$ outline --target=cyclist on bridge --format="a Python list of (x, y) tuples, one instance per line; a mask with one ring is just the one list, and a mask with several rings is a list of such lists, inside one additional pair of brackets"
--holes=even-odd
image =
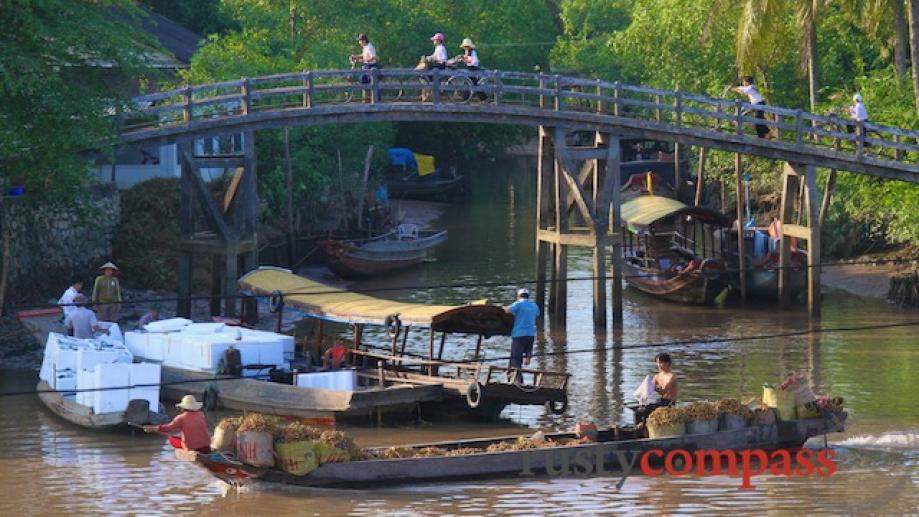
[[(464, 38), (460, 46), (463, 49), (464, 53), (449, 61), (447, 65), (454, 66), (459, 63), (463, 63), (468, 70), (476, 72), (480, 70), (480, 62), (475, 45), (470, 38)], [(480, 100), (484, 101), (487, 97), (485, 93), (480, 91), (475, 94)], [(473, 85), (478, 85), (479, 81), (479, 77), (469, 77)]]
[[(366, 34), (362, 33), (358, 35), (358, 42), (362, 49), (362, 53), (351, 55), (349, 58), (352, 63), (362, 62), (361, 68), (365, 71), (361, 78), (361, 82), (365, 84), (370, 83), (370, 71), (375, 68), (379, 68), (377, 52), (374, 45), (369, 40)], [(365, 103), (370, 102), (369, 91), (363, 91), (363, 100)], [(374, 91), (377, 102), (380, 100), (380, 93), (378, 89)]]
[(445, 69), (449, 58), (446, 48), (444, 44), (445, 38), (443, 33), (438, 32), (431, 37), (431, 40), (435, 47), (434, 52), (430, 55), (424, 58), (434, 67), (441, 69)]

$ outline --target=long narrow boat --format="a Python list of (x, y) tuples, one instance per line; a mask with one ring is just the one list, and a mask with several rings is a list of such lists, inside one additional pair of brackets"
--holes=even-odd
[(132, 424), (138, 424), (159, 423), (167, 420), (165, 413), (158, 407), (151, 412), (148, 401), (138, 400), (130, 401), (127, 410), (102, 413), (94, 413), (91, 407), (75, 403), (73, 395), (56, 391), (46, 382), (42, 379), (36, 387), (40, 399), (47, 408), (56, 415), (73, 424), (92, 430), (108, 430)]
[(623, 203), (620, 215), (624, 224), (622, 253), (624, 274), (629, 285), (649, 294), (671, 301), (696, 304), (709, 304), (731, 283), (725, 258), (714, 233), (729, 225), (730, 221), (720, 213), (700, 207), (692, 207), (670, 198), (645, 194)]
[(325, 253), (330, 270), (343, 277), (360, 277), (371, 276), (414, 266), (422, 262), (429, 250), (447, 240), (447, 230), (416, 230), (413, 231), (393, 231), (370, 239), (350, 240), (322, 240), (317, 243)]
[[(354, 364), (370, 366), (358, 370), (358, 377), (366, 381), (419, 386), (437, 386), (443, 391), (443, 401), (422, 404), (426, 411), (447, 411), (493, 417), (509, 404), (538, 405), (548, 404), (553, 412), (562, 413), (567, 406), (568, 373), (537, 369), (514, 369), (484, 361), (481, 354), (484, 338), (495, 336), (509, 336), (513, 326), (513, 317), (501, 307), (482, 303), (474, 303), (460, 306), (424, 305), (391, 301), (347, 291), (298, 276), (278, 268), (264, 267), (242, 276), (239, 282), (243, 294), (264, 297), (283, 297), (283, 310), (292, 310), (314, 321), (320, 332), (323, 322), (343, 323), (352, 327), (354, 339), (350, 353)], [(477, 336), (471, 359), (462, 361), (450, 361), (444, 358), (447, 337), (453, 333)], [(366, 325), (388, 327), (390, 340), (374, 347), (362, 346), (361, 336)], [(409, 332), (428, 331), (426, 355), (409, 353), (406, 349)]]
[(379, 375), (361, 375), (361, 382), (353, 389), (346, 390), (299, 387), (290, 383), (273, 382), (266, 379), (240, 378), (169, 367), (163, 367), (164, 397), (176, 401), (186, 394), (195, 394), (199, 399), (216, 396), (216, 403), (222, 407), (235, 410), (305, 418), (332, 418), (338, 420), (351, 420), (363, 417), (379, 417), (396, 414), (410, 414), (421, 403), (435, 403), (443, 400), (442, 389), (439, 385), (420, 385), (401, 382), (397, 379), (384, 379), (381, 385)]
[(504, 437), (412, 445), (414, 449), (437, 447), (449, 451), (463, 449), (466, 454), (390, 459), (374, 459), (341, 463), (325, 463), (302, 477), (278, 470), (250, 467), (222, 453), (203, 454), (182, 450), (176, 450), (177, 457), (194, 463), (219, 479), (233, 485), (243, 485), (253, 481), (315, 487), (377, 488), (386, 485), (545, 475), (603, 475), (622, 471), (621, 457), (625, 456), (638, 473), (639, 459), (634, 457), (658, 448), (663, 454), (654, 458), (653, 464), (672, 450), (698, 451), (702, 450), (737, 451), (757, 449), (766, 451), (801, 447), (811, 437), (843, 431), (847, 413), (841, 412), (818, 419), (785, 421), (733, 430), (655, 439), (635, 438), (633, 428), (616, 428), (600, 432), (596, 443), (566, 445), (576, 441), (573, 433), (546, 434), (547, 439), (557, 441), (560, 445), (548, 448), (486, 452), (487, 446), (501, 442), (511, 442), (520, 437)]

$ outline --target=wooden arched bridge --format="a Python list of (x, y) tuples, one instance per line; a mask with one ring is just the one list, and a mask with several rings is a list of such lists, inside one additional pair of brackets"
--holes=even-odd
[[(255, 130), (290, 126), (395, 121), (467, 122), (524, 125), (539, 127), (539, 199), (537, 245), (537, 299), (543, 304), (547, 261), (553, 262), (549, 309), (564, 322), (567, 248), (570, 244), (594, 248), (594, 322), (605, 326), (606, 247), (618, 240), (619, 208), (620, 139), (629, 137), (677, 143), (677, 164), (681, 145), (736, 152), (738, 197), (740, 201), (740, 155), (753, 155), (786, 162), (781, 213), (785, 226), (780, 265), (788, 264), (790, 236), (807, 241), (809, 268), (808, 304), (812, 314), (819, 314), (820, 221), (831, 194), (836, 170), (919, 183), (919, 132), (771, 106), (755, 106), (766, 114), (766, 119), (755, 118), (754, 106), (744, 102), (610, 82), (553, 75), (498, 71), (376, 69), (365, 76), (361, 70), (307, 71), (193, 86), (139, 97), (117, 113), (122, 140), (126, 145), (179, 143), (183, 166), (182, 229), (186, 242), (180, 263), (180, 298), (190, 296), (191, 254), (201, 252), (225, 256), (224, 292), (235, 292), (239, 253), (244, 256), (243, 269), (255, 267)], [(240, 156), (194, 157), (192, 142), (197, 138), (246, 133), (244, 153)], [(215, 205), (196, 169), (218, 167), (239, 167), (223, 207)], [(618, 253), (611, 253), (614, 326), (621, 322), (621, 271)], [(198, 197), (210, 230), (211, 239), (195, 238), (194, 195)], [(593, 146), (569, 146), (565, 136), (576, 131), (595, 132)], [(822, 200), (816, 177), (817, 166), (832, 170)], [(758, 123), (770, 127), (770, 138), (759, 138), (754, 129)], [(781, 299), (787, 300), (787, 277), (780, 275)], [(227, 313), (235, 312), (228, 299)]]

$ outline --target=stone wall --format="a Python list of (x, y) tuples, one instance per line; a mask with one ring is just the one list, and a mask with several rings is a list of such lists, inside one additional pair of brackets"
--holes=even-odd
[(12, 225), (13, 235), (10, 248), (10, 267), (7, 292), (7, 303), (34, 302), (58, 297), (67, 286), (72, 275), (80, 275), (91, 285), (97, 267), (111, 256), (113, 235), (120, 218), (120, 198), (117, 190), (109, 185), (100, 185), (93, 188), (86, 199), (67, 207), (32, 207), (18, 204), (14, 199), (10, 201), (7, 208), (8, 222)]

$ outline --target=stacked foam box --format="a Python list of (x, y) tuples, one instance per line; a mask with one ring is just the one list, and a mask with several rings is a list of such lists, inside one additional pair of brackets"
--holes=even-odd
[(160, 364), (144, 363), (129, 364), (129, 374), (130, 384), (132, 387), (129, 391), (128, 400), (148, 400), (151, 411), (157, 411), (159, 406), (159, 385), (161, 378), (161, 368)]
[(76, 370), (86, 370), (91, 371), (95, 369), (96, 365), (101, 364), (115, 363), (119, 360), (121, 355), (116, 349), (110, 348), (104, 348), (100, 349), (90, 345), (79, 350), (77, 354)]
[(297, 375), (296, 383), (297, 387), (304, 388), (317, 388), (344, 391), (353, 391), (357, 385), (357, 378), (355, 370), (337, 370), (339, 371), (325, 372), (303, 373)]
[(97, 335), (97, 338), (103, 341), (122, 343), (124, 343), (124, 336), (119, 325), (116, 323), (99, 321), (98, 326), (106, 329), (109, 333), (107, 334), (101, 333)]
[(63, 392), (72, 392), (77, 389), (77, 380), (76, 373), (74, 370), (67, 369), (63, 370), (58, 370), (55, 375), (55, 383), (53, 386), (55, 390)]
[(152, 333), (169, 332), (176, 332), (181, 330), (192, 323), (192, 321), (184, 318), (173, 318), (169, 319), (161, 320), (148, 323), (144, 328), (148, 332)]
[(130, 365), (121, 363), (107, 364), (101, 363), (95, 365), (93, 372), (93, 386), (97, 391), (93, 391), (92, 403), (93, 411), (97, 414), (123, 411), (128, 407), (130, 389), (108, 389), (116, 387), (130, 386)]

